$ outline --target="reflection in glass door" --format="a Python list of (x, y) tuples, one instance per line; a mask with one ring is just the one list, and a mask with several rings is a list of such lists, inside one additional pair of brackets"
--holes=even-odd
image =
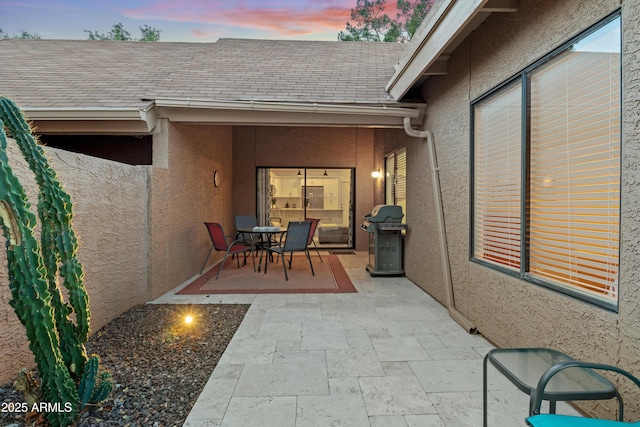
[(353, 169), (349, 168), (330, 169), (320, 168), (258, 168), (257, 175), (258, 204), (257, 213), (260, 224), (276, 225), (286, 228), (289, 222), (313, 218), (321, 219), (314, 239), (317, 246), (327, 248), (353, 248), (353, 235), (354, 225), (353, 210), (354, 188)]

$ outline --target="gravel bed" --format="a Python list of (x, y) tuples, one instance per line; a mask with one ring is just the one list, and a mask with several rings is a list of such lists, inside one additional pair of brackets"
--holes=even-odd
[[(94, 334), (86, 345), (88, 355), (95, 353), (101, 357), (100, 370), (109, 370), (113, 376), (114, 390), (107, 400), (96, 406), (88, 407), (81, 413), (76, 426), (138, 426), (165, 427), (182, 425), (221, 356), (247, 312), (249, 305), (165, 305), (147, 304), (134, 307)], [(42, 413), (9, 413), (0, 411), (0, 426), (46, 426)], [(11, 383), (0, 386), (0, 402), (23, 403), (22, 396)], [(193, 312), (194, 321), (188, 327), (183, 321), (188, 312)]]

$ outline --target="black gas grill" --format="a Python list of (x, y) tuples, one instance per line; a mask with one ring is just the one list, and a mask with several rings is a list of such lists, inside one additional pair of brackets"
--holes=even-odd
[(403, 258), (402, 231), (407, 229), (407, 225), (401, 223), (403, 216), (402, 207), (395, 205), (377, 205), (370, 214), (364, 216), (364, 221), (360, 228), (369, 233), (369, 263), (366, 268), (369, 272), (371, 276), (386, 275), (404, 275)]

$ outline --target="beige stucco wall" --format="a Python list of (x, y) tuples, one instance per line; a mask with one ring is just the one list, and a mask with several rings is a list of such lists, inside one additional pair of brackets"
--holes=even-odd
[[(162, 132), (154, 137), (154, 164), (152, 173), (151, 200), (152, 212), (151, 231), (151, 287), (149, 291), (149, 300), (158, 297), (198, 274), (211, 243), (203, 222), (220, 222), (229, 235), (233, 226), (232, 207), (231, 202), (233, 175), (232, 158), (231, 127), (223, 126), (173, 124), (162, 120)], [(213, 186), (213, 174), (216, 169), (220, 173), (220, 187)], [(214, 252), (209, 261), (208, 266), (221, 258), (222, 254)]]
[[(640, 192), (638, 183), (640, 127), (637, 114), (640, 97), (640, 58), (637, 54), (640, 32), (634, 22), (640, 21), (640, 6), (637, 1), (596, 0), (585, 3), (578, 0), (541, 0), (521, 2), (516, 13), (493, 14), (457, 48), (449, 60), (447, 76), (431, 76), (422, 89), (428, 105), (426, 127), (434, 132), (439, 166), (455, 301), (458, 309), (475, 324), (479, 332), (499, 346), (540, 346), (557, 348), (581, 359), (617, 364), (640, 375), (640, 274), (637, 268), (640, 262)], [(623, 38), (623, 94), (622, 230), (619, 313), (613, 313), (514, 278), (469, 261), (470, 145), (470, 102), (616, 9), (622, 5)], [(408, 207), (407, 218), (410, 228), (407, 239), (406, 262), (407, 276), (444, 303), (444, 288), (440, 252), (436, 241), (437, 231), (428, 153), (425, 144), (408, 144)], [(640, 395), (625, 398), (629, 415), (638, 414)], [(599, 402), (586, 410), (608, 412), (615, 406)]]
[(358, 229), (364, 215), (370, 212), (374, 204), (374, 181), (370, 175), (376, 165), (374, 161), (374, 134), (379, 130), (360, 128), (271, 127), (247, 127), (234, 127), (233, 137), (234, 143), (233, 161), (234, 175), (234, 189), (233, 200), (234, 212), (248, 214), (255, 213), (256, 205), (256, 167), (306, 167), (355, 168), (356, 181), (355, 244), (357, 250), (366, 250), (368, 246), (368, 235)]
[[(90, 298), (91, 320), (91, 330), (95, 332), (108, 322), (134, 305), (146, 302), (147, 274), (147, 168), (127, 165), (45, 147), (45, 151), (64, 188), (72, 197), (74, 217), (73, 227), (79, 242), (78, 258), (83, 265), (85, 273), (85, 283)], [(2, 254), (0, 266), (0, 384), (12, 379), (21, 367), (32, 367), (33, 361), (24, 330), (13, 310), (9, 305), (10, 295), (7, 272), (4, 237), (0, 237)], [(11, 166), (25, 188), (32, 204), (37, 203), (37, 190), (35, 181), (14, 142), (9, 140), (8, 150)], [(35, 204), (31, 209), (36, 213)]]

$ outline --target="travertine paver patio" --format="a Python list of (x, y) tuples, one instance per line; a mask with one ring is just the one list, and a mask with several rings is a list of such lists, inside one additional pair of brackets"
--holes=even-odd
[[(184, 426), (265, 427), (355, 426), (372, 427), (477, 427), (482, 425), (482, 358), (493, 346), (481, 336), (469, 334), (450, 318), (445, 308), (406, 278), (390, 277), (370, 277), (365, 270), (367, 253), (341, 255), (341, 261), (358, 291), (354, 294), (175, 295), (173, 291), (157, 299), (155, 303), (250, 303), (251, 307), (186, 420)], [(489, 374), (489, 423), (491, 427), (523, 426), (529, 398), (490, 367)], [(558, 413), (576, 413), (568, 404), (558, 404)]]

